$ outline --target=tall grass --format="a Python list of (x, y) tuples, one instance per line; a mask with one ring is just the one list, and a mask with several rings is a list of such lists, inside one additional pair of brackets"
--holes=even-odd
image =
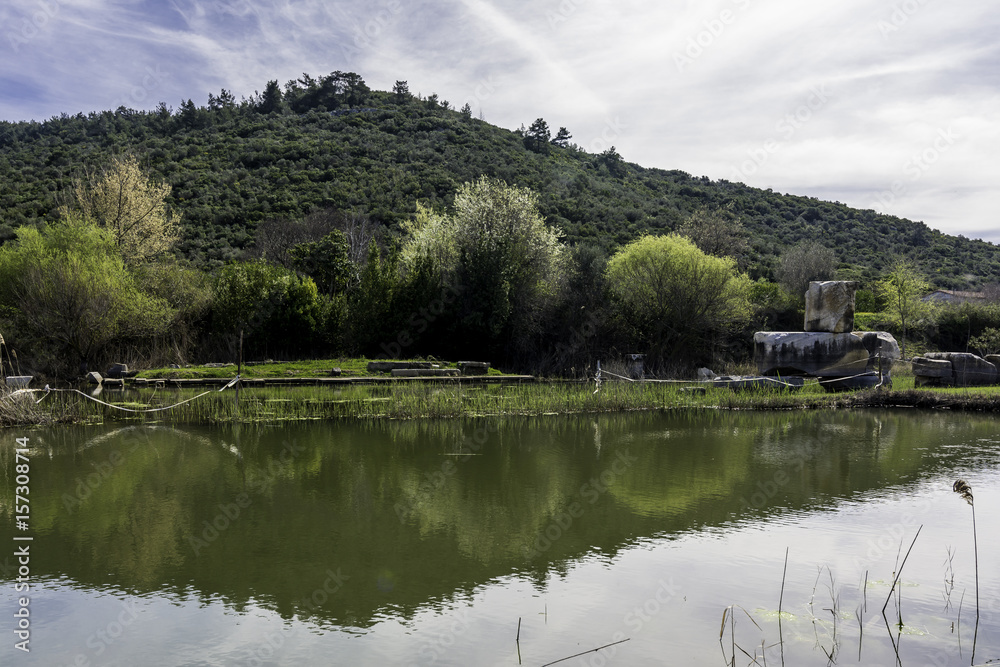
[[(736, 392), (722, 388), (684, 383), (603, 382), (596, 392), (594, 382), (564, 381), (514, 384), (408, 382), (396, 384), (293, 387), (242, 387), (238, 401), (234, 391), (155, 389), (105, 390), (99, 398), (114, 407), (93, 402), (74, 392), (60, 391), (46, 395), (36, 392), (32, 400), (23, 395), (0, 397), (0, 425), (61, 422), (90, 423), (126, 421), (194, 423), (241, 422), (275, 422), (320, 419), (408, 419), (480, 416), (520, 416), (660, 410), (775, 410), (909, 406), (1000, 411), (1000, 393), (993, 391), (960, 394), (940, 390), (866, 391), (827, 395), (814, 381), (795, 393), (768, 390)], [(206, 395), (168, 410), (151, 411), (175, 404), (202, 393)], [(33, 402), (43, 396), (41, 405)]]
[(48, 406), (43, 407), (37, 403), (38, 397), (36, 392), (12, 390), (0, 381), (0, 427), (30, 424), (39, 424), (57, 420), (57, 415), (61, 414), (61, 411), (51, 412)]

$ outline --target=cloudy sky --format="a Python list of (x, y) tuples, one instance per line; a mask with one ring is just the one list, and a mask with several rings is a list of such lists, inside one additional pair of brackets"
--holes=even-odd
[(458, 106), (467, 101), (491, 123), (513, 129), (543, 116), (554, 129), (566, 125), (582, 148), (597, 152), (614, 145), (627, 161), (836, 201), (923, 221), (942, 231), (1000, 243), (997, 188), (1000, 177), (1000, 10), (988, 0), (812, 0), (534, 0), (374, 0), (285, 0), (6, 0), (0, 8), (4, 56), (0, 62), (0, 120), (28, 120), (125, 106), (150, 110), (161, 100), (176, 109), (187, 97), (202, 105), (223, 87), (247, 98), (273, 78), (282, 83), (306, 72), (317, 77), (335, 70), (358, 71), (372, 88), (388, 90), (396, 79), (408, 80), (411, 92), (434, 93)]

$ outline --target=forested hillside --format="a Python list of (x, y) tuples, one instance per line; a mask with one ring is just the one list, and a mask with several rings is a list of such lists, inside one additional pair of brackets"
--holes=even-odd
[(704, 209), (739, 217), (751, 244), (745, 264), (751, 277), (773, 280), (780, 253), (804, 240), (815, 240), (836, 251), (840, 276), (872, 282), (899, 256), (909, 258), (938, 288), (969, 289), (1000, 280), (1000, 255), (993, 244), (942, 234), (921, 223), (800, 196), (785, 195), (675, 170), (649, 169), (627, 162), (612, 149), (598, 156), (579, 150), (564, 131), (550, 142), (545, 124), (516, 132), (493, 126), (433, 95), (425, 98), (410, 94), (404, 81), (391, 92), (372, 91), (357, 74), (337, 72), (317, 79), (306, 75), (281, 87), (270, 81), (262, 93), (238, 102), (226, 89), (210, 96), (204, 107), (187, 100), (175, 111), (164, 105), (150, 113), (127, 109), (63, 116), (43, 122), (0, 122), (0, 242), (13, 239), (16, 227), (58, 219), (59, 206), (68, 202), (73, 179), (106, 162), (112, 154), (134, 153), (152, 174), (173, 186), (168, 202), (181, 216), (181, 239), (175, 250), (199, 266), (212, 267), (240, 257), (252, 244), (257, 225), (271, 219), (299, 219), (316, 210), (333, 208), (363, 214), (394, 231), (414, 214), (417, 201), (444, 210), (461, 184), (485, 174), (538, 192), (541, 214), (564, 231), (568, 244), (592, 243), (610, 252), (644, 234), (676, 231), (693, 212)]

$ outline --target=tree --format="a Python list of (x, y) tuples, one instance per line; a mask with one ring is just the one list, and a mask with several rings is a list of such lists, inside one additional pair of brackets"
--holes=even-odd
[(367, 261), (361, 273), (358, 286), (348, 295), (348, 311), (350, 343), (354, 350), (366, 354), (377, 354), (386, 350), (377, 346), (395, 341), (398, 333), (393, 326), (393, 301), (397, 291), (399, 257), (395, 249), (390, 250), (387, 257), (383, 259), (379, 246), (374, 239), (369, 244)]
[(749, 248), (747, 233), (738, 216), (734, 215), (731, 210), (725, 209), (710, 210), (703, 207), (694, 212), (684, 223), (679, 230), (680, 234), (689, 238), (705, 253), (713, 256), (733, 258), (740, 267), (745, 266)]
[(525, 146), (530, 150), (537, 153), (547, 153), (549, 148), (549, 143), (551, 135), (547, 122), (542, 118), (537, 118), (531, 125), (526, 132), (524, 140)]
[(329, 295), (339, 294), (345, 292), (355, 275), (355, 268), (349, 257), (349, 246), (345, 234), (338, 230), (334, 230), (318, 241), (301, 243), (291, 248), (289, 252), (294, 267), (313, 279), (322, 293)]
[(302, 352), (316, 342), (324, 324), (324, 305), (318, 294), (317, 286), (311, 278), (297, 275), (291, 271), (264, 261), (248, 262), (236, 262), (226, 265), (217, 276), (213, 291), (213, 327), (216, 333), (224, 335), (232, 342), (238, 341), (239, 333), (243, 332), (248, 346), (259, 354)]
[(214, 112), (230, 112), (235, 109), (236, 103), (235, 98), (231, 92), (223, 88), (218, 97), (209, 92), (208, 103), (208, 108)]
[(464, 119), (472, 119), (472, 109), (470, 103), (466, 102), (462, 107), (460, 111)]
[[(374, 239), (379, 242), (384, 230), (365, 213), (358, 211), (343, 212), (333, 208), (317, 210), (299, 220), (273, 219), (260, 222), (255, 232), (252, 255), (289, 269), (297, 268), (290, 251), (299, 244), (319, 242), (333, 231), (342, 232), (347, 241), (348, 257), (357, 268), (364, 267), (370, 243)], [(355, 285), (358, 277), (355, 272), (350, 282)]]
[(170, 364), (186, 364), (190, 362), (210, 312), (212, 297), (212, 278), (209, 273), (190, 267), (170, 256), (135, 267), (134, 272), (137, 285), (143, 292), (168, 303), (171, 313), (171, 318), (163, 331), (150, 340), (149, 362), (158, 366)]
[(134, 155), (116, 156), (103, 168), (75, 181), (73, 191), (76, 203), (82, 215), (109, 230), (122, 256), (127, 263), (134, 264), (148, 260), (172, 248), (178, 237), (178, 220), (165, 202), (171, 191), (170, 184), (154, 182), (142, 168)]
[(776, 276), (780, 284), (795, 298), (804, 301), (806, 292), (811, 281), (830, 280), (834, 278), (837, 260), (834, 251), (815, 241), (805, 241), (785, 251), (780, 258)]
[(566, 127), (560, 127), (555, 137), (550, 141), (553, 145), (564, 148), (569, 146), (569, 141), (572, 137), (572, 134), (568, 131)]
[(476, 181), (464, 184), (455, 196), (453, 214), (439, 214), (420, 208), (416, 219), (406, 227), (409, 234), (403, 249), (404, 266), (411, 268), (419, 259), (431, 262), (441, 274), (443, 283), (452, 285), (461, 293), (457, 326), (470, 350), (483, 345), (495, 354), (514, 355), (527, 352), (531, 340), (540, 333), (540, 322), (558, 298), (566, 273), (568, 252), (561, 240), (561, 231), (546, 224), (538, 211), (538, 198), (530, 189), (507, 185), (504, 181), (483, 177)]
[(396, 104), (406, 104), (411, 98), (411, 96), (407, 81), (403, 80), (397, 80), (394, 85), (392, 91), (394, 100)]
[(7, 317), (6, 332), (13, 330), (23, 349), (31, 349), (40, 365), (51, 372), (59, 374), (92, 364), (110, 361), (113, 346), (162, 334), (173, 315), (165, 300), (154, 297), (141, 290), (119, 254), (110, 232), (81, 217), (68, 216), (42, 231), (24, 226), (17, 230), (17, 242), (0, 247), (0, 302)]
[(916, 269), (910, 261), (898, 258), (893, 264), (890, 271), (877, 287), (878, 294), (886, 305), (886, 313), (899, 320), (901, 329), (900, 345), (902, 358), (906, 359), (906, 340), (908, 327), (930, 312), (932, 305), (921, 300), (930, 289), (930, 285)]
[(257, 112), (264, 114), (277, 113), (281, 111), (282, 105), (282, 91), (276, 80), (272, 80), (267, 82), (265, 89), (263, 94), (259, 96), (256, 104)]
[(630, 329), (636, 342), (643, 345), (654, 359), (690, 364), (710, 361), (704, 358), (710, 351), (707, 344), (717, 335), (750, 318), (748, 295), (751, 283), (747, 277), (737, 271), (734, 259), (706, 256), (691, 240), (675, 234), (665, 236), (644, 236), (621, 249), (609, 260), (606, 272), (609, 289), (618, 314)]
[(969, 346), (977, 351), (982, 356), (1000, 353), (1000, 329), (989, 327), (984, 329), (978, 336), (974, 337), (969, 340)]
[(596, 161), (606, 167), (611, 175), (616, 178), (621, 178), (626, 175), (626, 171), (624, 161), (621, 155), (617, 152), (615, 147), (612, 146), (597, 156)]
[(200, 128), (204, 124), (201, 111), (190, 98), (181, 102), (179, 116), (181, 122), (185, 127), (193, 129)]

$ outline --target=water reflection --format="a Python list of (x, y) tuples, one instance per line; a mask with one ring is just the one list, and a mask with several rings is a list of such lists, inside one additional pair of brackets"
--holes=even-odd
[[(783, 514), (830, 510), (859, 499), (878, 500), (925, 478), (964, 469), (972, 451), (979, 466), (998, 466), (994, 419), (931, 413), (865, 412), (744, 414), (708, 412), (524, 419), (343, 424), (319, 422), (276, 426), (221, 425), (213, 427), (126, 426), (41, 430), (32, 433), (32, 484), (33, 574), (79, 588), (147, 598), (200, 599), (206, 605), (220, 600), (235, 613), (265, 607), (287, 620), (305, 618), (321, 627), (369, 629), (389, 618), (414, 623), (422, 611), (467, 601), (486, 583), (522, 576), (540, 586), (594, 557), (606, 562), (644, 542), (758, 524)], [(12, 471), (6, 468), (0, 503), (4, 516), (0, 539), (10, 543), (13, 517)]]

